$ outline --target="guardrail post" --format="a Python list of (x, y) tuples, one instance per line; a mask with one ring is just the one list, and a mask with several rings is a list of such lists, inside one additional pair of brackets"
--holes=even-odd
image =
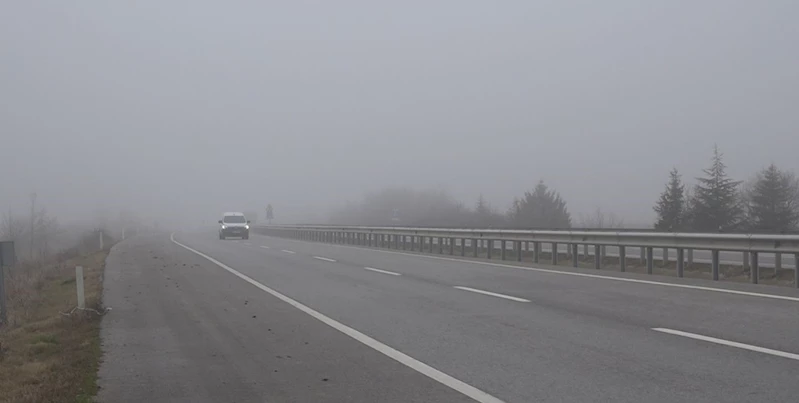
[(693, 264), (693, 249), (687, 249), (687, 262), (686, 266), (687, 268), (691, 268)]
[(751, 280), (752, 284), (758, 284), (759, 278), (759, 252), (753, 251), (751, 254)]
[(646, 248), (647, 268), (647, 274), (652, 274), (653, 272), (653, 249), (652, 247), (648, 247)]
[(626, 270), (626, 247), (624, 246), (619, 246), (619, 258), (620, 272), (625, 272)]
[(684, 276), (684, 249), (680, 248), (677, 249), (676, 264), (677, 272), (677, 276), (681, 278)]
[(455, 238), (450, 237), (448, 243), (449, 241), (449, 255), (454, 255), (455, 242)]
[(775, 253), (775, 262), (774, 267), (775, 279), (779, 279), (779, 272), (781, 271), (782, 267), (782, 253)]
[(794, 286), (795, 288), (799, 288), (799, 253), (795, 254), (794, 255)]
[(487, 259), (491, 260), (492, 250), (494, 246), (494, 241), (487, 238), (486, 243), (487, 255)]
[(501, 240), (500, 243), (501, 251), (500, 256), (502, 261), (506, 260), (506, 246), (507, 248), (506, 242), (505, 240)]
[(521, 262), (523, 259), (522, 241), (516, 241), (515, 245), (517, 253), (517, 262)]
[(438, 237), (438, 247), (439, 251), (438, 252), (439, 254), (443, 254), (443, 248), (444, 238), (442, 237)]
[(552, 265), (557, 265), (558, 263), (558, 244), (556, 243), (552, 243), (551, 248), (552, 246), (552, 252), (551, 259)]
[(717, 250), (712, 250), (712, 268), (711, 266), (712, 274), (712, 279), (717, 281), (718, 279), (719, 281), (719, 251)]
[(420, 235), (418, 239), (419, 239), (419, 252), (424, 253), (425, 251), (425, 237)]
[(594, 265), (596, 270), (600, 270), (602, 261), (601, 254), (601, 246), (599, 245), (594, 245)]
[(541, 247), (539, 242), (534, 241), (533, 244), (533, 262), (535, 263), (539, 263), (540, 257), (540, 253)]
[(571, 245), (572, 255), (572, 261), (573, 267), (579, 267), (579, 249), (578, 251), (579, 245), (577, 244), (573, 244)]
[(465, 238), (461, 238), (460, 241), (460, 248), (461, 246), (460, 252), (460, 256), (465, 256), (466, 243), (465, 245), (466, 240)]
[(478, 240), (476, 239), (471, 239), (471, 244), (473, 251), (473, 257), (478, 257), (479, 251)]

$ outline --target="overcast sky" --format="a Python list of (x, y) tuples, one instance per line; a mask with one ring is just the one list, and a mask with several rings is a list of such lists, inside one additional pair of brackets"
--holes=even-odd
[(262, 209), (271, 202), (279, 218), (324, 217), (327, 208), (386, 186), (443, 187), (470, 206), (481, 192), (501, 210), (541, 178), (561, 192), (574, 215), (599, 207), (622, 215), (631, 223), (648, 223), (654, 217), (651, 208), (674, 165), (691, 181), (707, 164), (715, 142), (725, 154), (730, 174), (743, 179), (771, 162), (799, 172), (799, 1), (737, 0), (652, 1), (628, 0), (586, 1), (235, 1), (188, 1), (4, 1), (0, 7), (0, 206), (21, 210), (34, 189), (42, 203), (61, 217), (83, 217), (101, 208), (112, 212), (127, 207), (149, 215), (214, 216), (226, 210)]

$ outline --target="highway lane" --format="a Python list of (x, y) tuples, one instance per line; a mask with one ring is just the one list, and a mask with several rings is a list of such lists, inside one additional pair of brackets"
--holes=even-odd
[[(531, 271), (373, 250), (256, 236), (247, 241), (218, 241), (212, 233), (178, 234), (176, 239), (267, 286), (455, 378), (505, 401), (791, 401), (799, 391), (794, 379), (799, 361), (768, 352), (799, 353), (797, 311), (799, 296), (792, 289), (776, 291), (798, 300), (779, 300), (762, 297)], [(652, 330), (664, 328), (770, 349), (759, 352)], [(770, 288), (736, 284), (723, 287), (757, 293), (770, 293)], [(718, 283), (682, 280), (678, 283), (718, 287)], [(469, 290), (481, 291), (519, 299), (509, 299)]]
[(170, 242), (169, 233), (132, 237), (114, 247), (106, 262), (103, 303), (113, 310), (103, 318), (101, 329), (103, 359), (99, 371), (99, 402), (343, 402), (347, 401), (388, 402), (472, 401), (466, 397), (381, 354), (221, 269), (209, 261)]

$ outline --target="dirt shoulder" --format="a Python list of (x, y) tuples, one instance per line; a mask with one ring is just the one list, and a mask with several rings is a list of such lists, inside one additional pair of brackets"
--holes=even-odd
[[(0, 402), (89, 402), (97, 392), (97, 370), (101, 356), (99, 332), (101, 316), (93, 311), (102, 312), (101, 302), (102, 280), (107, 250), (46, 264), (19, 268), (12, 272), (6, 271), (6, 291), (8, 295), (8, 324), (0, 328)], [(77, 304), (75, 266), (83, 266), (86, 301), (86, 308), (93, 310), (71, 312)]]

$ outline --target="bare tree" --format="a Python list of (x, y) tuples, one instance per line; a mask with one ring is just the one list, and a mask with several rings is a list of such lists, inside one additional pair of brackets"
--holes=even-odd
[(25, 231), (26, 224), (23, 218), (15, 216), (10, 210), (3, 214), (2, 221), (0, 224), (0, 236), (8, 240), (17, 242), (20, 241)]
[(49, 256), (51, 243), (55, 237), (59, 235), (62, 231), (57, 218), (52, 216), (48, 216), (47, 210), (43, 208), (37, 212), (35, 218), (35, 226), (37, 245), (35, 245), (38, 250), (39, 256), (43, 258)]
[(591, 214), (580, 214), (580, 226), (584, 228), (602, 229), (607, 228), (611, 229), (624, 228), (624, 224), (623, 219), (619, 218), (615, 213), (605, 213), (599, 207)]

